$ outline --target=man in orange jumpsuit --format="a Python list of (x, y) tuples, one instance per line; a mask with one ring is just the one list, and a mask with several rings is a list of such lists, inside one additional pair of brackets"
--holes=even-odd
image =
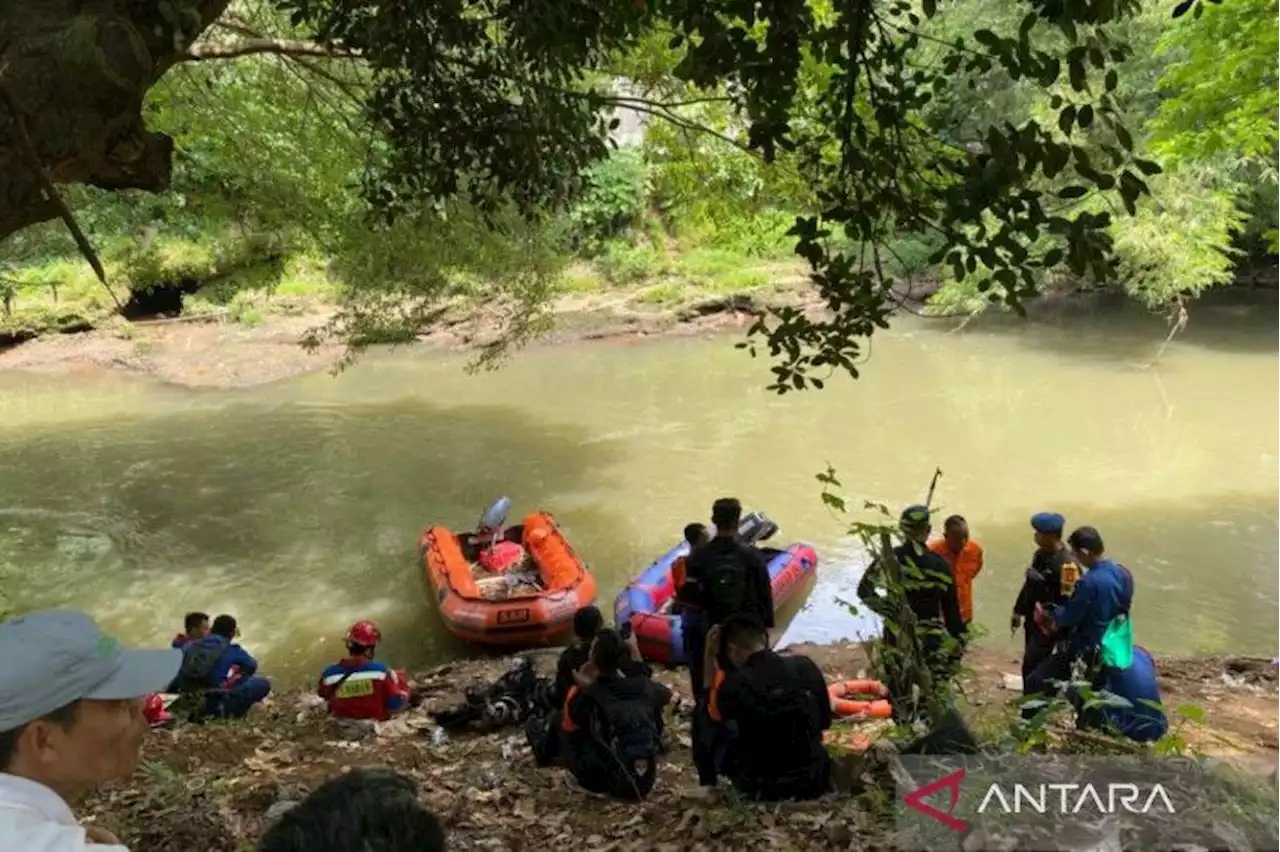
[(961, 615), (966, 626), (973, 621), (973, 601), (972, 592), (973, 580), (983, 570), (984, 550), (977, 541), (971, 539), (966, 520), (962, 516), (952, 515), (945, 520), (943, 537), (929, 543), (930, 550), (947, 561), (953, 572)]

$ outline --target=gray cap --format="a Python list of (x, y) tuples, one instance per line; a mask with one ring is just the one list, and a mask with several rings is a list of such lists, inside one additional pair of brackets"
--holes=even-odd
[(105, 634), (88, 614), (66, 611), (42, 611), (0, 623), (0, 732), (15, 729), (79, 699), (118, 700), (137, 698), (164, 690), (178, 673), (183, 654), (178, 649), (146, 650), (124, 649), (117, 640)]

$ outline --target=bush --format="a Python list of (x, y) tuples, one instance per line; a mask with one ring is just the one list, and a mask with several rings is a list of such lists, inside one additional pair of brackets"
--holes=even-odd
[(619, 286), (629, 285), (661, 273), (662, 269), (661, 257), (655, 249), (646, 245), (632, 245), (616, 240), (609, 242), (598, 262), (601, 271), (610, 282)]
[(603, 250), (607, 241), (620, 236), (639, 227), (644, 222), (646, 206), (646, 172), (641, 152), (633, 147), (615, 150), (609, 158), (598, 163), (585, 176), (586, 188), (578, 202), (569, 213), (570, 227), (569, 240), (573, 250), (585, 256), (594, 256)]

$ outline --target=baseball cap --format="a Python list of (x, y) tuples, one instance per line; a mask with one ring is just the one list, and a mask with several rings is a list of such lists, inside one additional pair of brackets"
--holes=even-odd
[(178, 673), (183, 654), (179, 649), (147, 650), (125, 649), (86, 614), (69, 611), (41, 611), (0, 623), (0, 732), (16, 729), (76, 700), (119, 700), (141, 698), (149, 693), (163, 691)]

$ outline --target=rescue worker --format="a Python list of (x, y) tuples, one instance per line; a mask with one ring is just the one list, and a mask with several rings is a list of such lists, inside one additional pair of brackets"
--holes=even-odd
[(204, 638), (210, 632), (210, 617), (205, 613), (196, 611), (187, 613), (184, 618), (184, 632), (175, 635), (171, 643), (172, 647), (181, 649), (190, 643)]
[(1086, 570), (1076, 583), (1070, 599), (1049, 609), (1041, 606), (1037, 619), (1056, 641), (1052, 653), (1024, 678), (1024, 694), (1055, 695), (1059, 689), (1058, 684), (1071, 680), (1073, 666), (1077, 661), (1083, 664), (1086, 676), (1096, 689), (1100, 689), (1104, 675), (1099, 666), (1099, 646), (1109, 625), (1117, 618), (1128, 614), (1134, 591), (1133, 579), (1129, 571), (1105, 557), (1102, 539), (1096, 529), (1085, 526), (1074, 531), (1067, 540), (1075, 561)]
[(641, 800), (651, 791), (656, 778), (657, 760), (661, 750), (661, 710), (671, 699), (670, 690), (650, 678), (647, 669), (635, 664), (636, 650), (613, 629), (600, 631), (593, 644), (590, 661), (575, 673), (575, 685), (568, 694), (561, 715), (561, 732), (567, 765), (580, 785), (591, 792), (602, 793), (626, 800)]
[[(724, 655), (731, 669), (714, 671), (708, 702), (708, 718), (717, 728), (712, 749), (694, 753), (703, 786), (713, 786), (717, 775), (724, 774), (738, 792), (750, 798), (767, 801), (819, 798), (829, 790), (830, 760), (823, 743), (823, 732), (831, 727), (832, 715), (827, 685), (818, 667), (807, 657), (796, 655), (781, 656), (770, 649), (766, 629), (752, 616), (738, 616), (713, 629), (708, 638), (709, 645), (723, 641)], [(715, 662), (716, 654), (708, 652), (709, 665)]]
[(1074, 530), (1067, 540), (1075, 559), (1085, 570), (1084, 576), (1076, 583), (1070, 600), (1054, 607), (1050, 614), (1050, 622), (1055, 630), (1071, 630), (1068, 652), (1072, 659), (1083, 659), (1088, 665), (1093, 663), (1105, 632), (1113, 620), (1129, 613), (1134, 592), (1133, 578), (1129, 571), (1106, 557), (1103, 541), (1096, 528), (1085, 526)]
[[(692, 639), (696, 645), (704, 644), (706, 631), (734, 615), (749, 614), (756, 616), (767, 629), (774, 626), (772, 591), (767, 561), (759, 550), (740, 541), (737, 532), (742, 519), (742, 504), (735, 498), (720, 498), (713, 503), (711, 519), (715, 532), (710, 540), (690, 554), (686, 564), (686, 583), (694, 583), (694, 601), (701, 611), (703, 618), (700, 634)], [(695, 683), (703, 682), (705, 678), (698, 678)]]
[(553, 698), (555, 707), (561, 707), (569, 691), (575, 685), (574, 674), (589, 661), (592, 645), (597, 635), (604, 627), (604, 617), (596, 606), (587, 606), (579, 609), (574, 615), (573, 626), (575, 641), (560, 654), (557, 663), (557, 671)]
[(1105, 666), (1102, 674), (1100, 691), (1097, 696), (1103, 702), (1101, 706), (1089, 707), (1073, 689), (1071, 699), (1077, 710), (1077, 726), (1084, 729), (1116, 730), (1122, 735), (1137, 742), (1152, 742), (1161, 738), (1168, 731), (1167, 719), (1161, 707), (1157, 667), (1152, 657), (1143, 647), (1134, 647), (1132, 664), (1126, 668)]
[(1024, 680), (1024, 695), (1028, 694), (1026, 680), (1032, 671), (1050, 656), (1055, 640), (1035, 622), (1035, 605), (1047, 608), (1064, 603), (1070, 599), (1081, 572), (1062, 540), (1065, 519), (1059, 513), (1041, 512), (1032, 516), (1030, 522), (1037, 547), (1014, 605), (1011, 621), (1011, 631), (1016, 632), (1020, 626), (1024, 632), (1024, 650), (1022, 662), (1022, 676)]
[[(901, 592), (917, 620), (916, 630), (926, 662), (935, 681), (943, 681), (951, 678), (967, 637), (967, 630), (960, 612), (956, 586), (949, 563), (926, 546), (931, 529), (929, 508), (915, 504), (904, 510), (899, 520), (904, 542), (892, 551), (902, 569), (904, 582)], [(884, 642), (888, 645), (896, 645), (897, 634), (893, 626), (898, 617), (894, 598), (883, 595), (884, 567), (878, 560), (868, 568), (858, 586), (858, 597), (884, 620)], [(888, 683), (892, 696), (904, 706), (906, 683)]]
[(361, 620), (352, 625), (346, 634), (345, 641), (348, 656), (326, 668), (320, 676), (317, 692), (327, 703), (329, 713), (336, 718), (382, 721), (390, 719), (392, 714), (410, 706), (414, 698), (414, 692), (403, 671), (392, 670), (376, 658), (376, 648), (381, 639), (381, 632), (372, 621)]
[(600, 610), (594, 606), (588, 606), (579, 609), (574, 615), (573, 626), (575, 641), (561, 653), (557, 661), (557, 670), (552, 693), (551, 711), (532, 715), (526, 720), (525, 727), (526, 736), (537, 765), (545, 768), (555, 763), (561, 754), (559, 734), (561, 715), (568, 694), (575, 686), (575, 674), (589, 662), (592, 645), (597, 634), (603, 629), (604, 621)]
[(271, 688), (269, 680), (256, 674), (258, 667), (257, 661), (234, 641), (240, 634), (236, 620), (232, 615), (222, 614), (213, 620), (209, 635), (187, 644), (183, 650), (183, 664), (169, 690), (173, 692), (197, 692), (202, 696), (203, 708), (200, 715), (221, 718), (240, 718), (245, 716), (253, 706), (266, 698)]
[(673, 583), (676, 592), (672, 611), (681, 615), (682, 642), (690, 677), (691, 693), (696, 700), (704, 694), (702, 664), (706, 629), (705, 618), (699, 602), (698, 581), (689, 582), (687, 570), (689, 557), (697, 550), (710, 542), (711, 536), (706, 526), (700, 523), (691, 523), (684, 528), (683, 536), (689, 545), (689, 555), (678, 557), (672, 567)]
[(932, 551), (948, 562), (955, 580), (958, 603), (963, 621), (967, 626), (973, 621), (973, 581), (983, 568), (984, 552), (980, 544), (971, 538), (966, 519), (959, 515), (952, 515), (945, 520), (943, 537), (934, 540), (928, 545)]

